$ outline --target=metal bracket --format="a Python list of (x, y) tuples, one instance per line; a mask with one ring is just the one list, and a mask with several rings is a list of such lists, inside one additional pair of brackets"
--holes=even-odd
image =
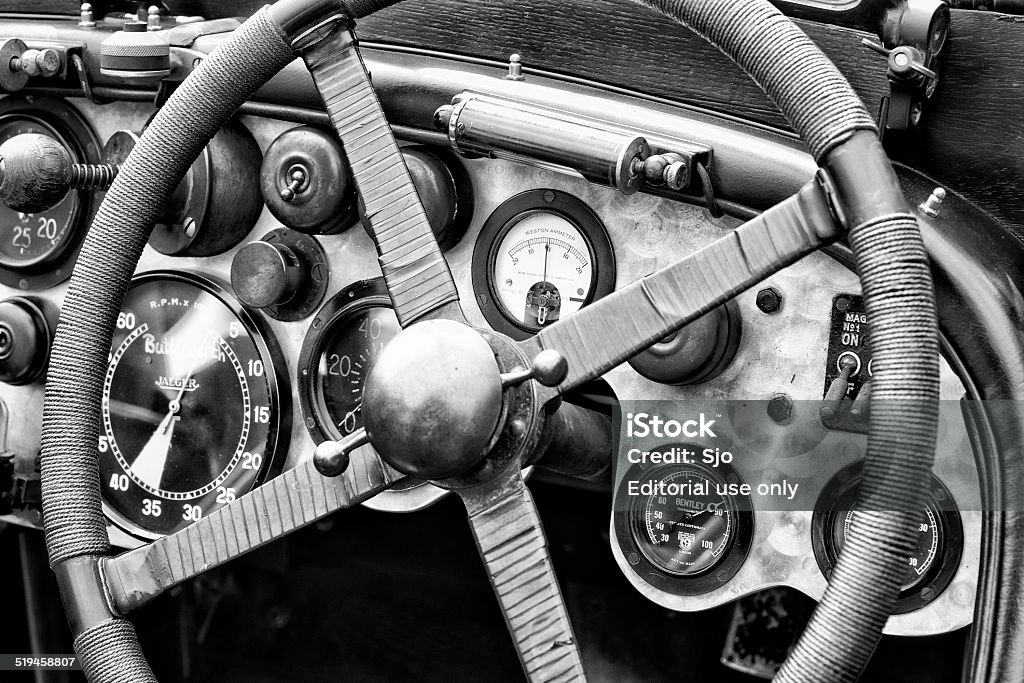
[(939, 82), (940, 57), (948, 36), (950, 17), (948, 6), (939, 0), (908, 0), (894, 6), (887, 16), (882, 29), (882, 44), (865, 38), (862, 45), (886, 57), (887, 65), (886, 74), (890, 84), (890, 95), (882, 99), (878, 120), (879, 128), (882, 135), (891, 130), (907, 130), (917, 127), (922, 119), (926, 105), (933, 95)]

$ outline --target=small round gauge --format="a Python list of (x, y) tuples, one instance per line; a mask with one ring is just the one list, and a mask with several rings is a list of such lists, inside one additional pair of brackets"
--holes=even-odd
[(300, 355), (299, 381), (301, 404), (307, 428), (315, 441), (336, 440), (346, 436), (362, 426), (362, 399), (364, 382), (371, 366), (382, 349), (401, 330), (382, 279), (356, 282), (342, 290), (328, 301), (314, 319)]
[(656, 479), (654, 492), (639, 501), (637, 520), (639, 524), (638, 545), (648, 559), (667, 572), (681, 576), (690, 576), (702, 573), (713, 567), (730, 547), (737, 523), (737, 512), (729, 496), (718, 493), (716, 489), (722, 485), (721, 480), (709, 471), (691, 467), (668, 470)]
[[(714, 468), (694, 463), (665, 465), (645, 469), (639, 465), (632, 466), (626, 473), (617, 491), (613, 517), (617, 541), (639, 576), (659, 589), (682, 595), (695, 595), (710, 591), (720, 586), (738, 571), (749, 549), (753, 534), (753, 518), (750, 498), (746, 495), (733, 495), (740, 480), (734, 469), (726, 463)], [(690, 444), (671, 444), (655, 449), (663, 453), (675, 448), (698, 452), (702, 449)]]
[[(83, 234), (83, 226), (89, 218), (91, 202), (89, 192), (71, 191), (56, 206), (46, 211), (33, 214), (21, 213), (0, 204), (0, 282), (23, 289), (48, 287), (69, 277), (72, 269), (66, 261), (73, 256)], [(37, 99), (31, 102), (26, 99), (8, 97), (0, 102), (0, 143), (21, 134), (42, 134), (54, 139), (67, 149), (75, 162), (91, 162), (96, 160), (98, 145), (94, 135), (76, 111), (62, 101)]]
[(118, 316), (102, 397), (102, 422), (98, 449), (105, 511), (122, 529), (146, 539), (172, 533), (251, 490), (275, 470), (279, 440), (290, 432), (290, 419), (279, 390), (279, 374), (283, 365), (273, 341), (220, 284), (197, 275), (156, 271), (134, 278)]
[[(896, 613), (903, 613), (919, 607), (933, 599), (947, 586), (957, 568), (962, 547), (962, 529), (959, 514), (955, 509), (950, 493), (940, 481), (933, 476), (928, 500), (915, 525), (917, 542), (907, 564)], [(864, 461), (857, 461), (840, 472), (827, 484), (818, 500), (826, 502), (823, 508), (815, 511), (812, 537), (815, 554), (822, 569), (826, 576), (830, 574), (854, 522), (857, 493)]]
[(484, 316), (494, 328), (520, 340), (577, 311), (583, 306), (613, 290), (615, 269), (611, 246), (606, 230), (588, 206), (573, 196), (554, 190), (533, 190), (512, 197), (497, 208), (485, 222), (475, 249), (473, 259), (473, 283)]

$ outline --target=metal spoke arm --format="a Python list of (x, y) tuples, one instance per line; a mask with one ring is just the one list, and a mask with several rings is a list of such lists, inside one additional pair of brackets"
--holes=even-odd
[(559, 352), (567, 362), (567, 374), (554, 390), (562, 394), (600, 376), (647, 347), (782, 268), (837, 238), (841, 234), (825, 191), (816, 179), (805, 186), (796, 194), (713, 243), (668, 267), (649, 275), (557, 322), (519, 345), (530, 359), (547, 348)]
[(463, 316), (458, 306), (458, 294), (448, 266), (441, 252), (401, 152), (392, 134), (349, 25), (338, 19), (308, 32), (296, 40), (295, 47), (301, 52), (346, 154), (364, 211), (365, 226), (376, 246), (383, 275), (399, 321), (403, 327), (443, 306), (445, 317), (461, 320)]
[(115, 611), (123, 615), (147, 603), (168, 589), (200, 574), (320, 519), (337, 510), (354, 506), (387, 489), (401, 476), (386, 465), (368, 447), (352, 454), (351, 463), (343, 475), (332, 478), (324, 478), (314, 468), (312, 461), (308, 460), (176, 533), (158, 539), (149, 544), (102, 561), (102, 570), (110, 601)]
[(551, 562), (546, 539), (534, 501), (524, 483), (519, 468), (510, 468), (505, 476), (475, 489), (457, 491), (465, 503), (474, 536), (527, 678), (532, 682), (585, 680), (580, 652)]

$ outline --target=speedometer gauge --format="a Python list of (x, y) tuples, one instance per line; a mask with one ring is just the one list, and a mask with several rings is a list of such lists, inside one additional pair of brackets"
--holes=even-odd
[(362, 402), (364, 383), (370, 368), (381, 350), (401, 330), (383, 281), (377, 279), (358, 282), (342, 290), (328, 301), (314, 319), (300, 355), (299, 393), (307, 428), (315, 441), (337, 440), (351, 433), (363, 425)]
[(288, 412), (282, 408), (277, 376), (281, 366), (276, 347), (238, 303), (219, 284), (196, 275), (150, 273), (135, 278), (118, 316), (102, 397), (99, 455), (105, 509), (109, 517), (128, 532), (146, 538), (172, 533), (253, 489), (274, 469), (278, 440), (290, 432)]
[(520, 340), (577, 311), (583, 306), (611, 291), (614, 285), (615, 268), (610, 241), (603, 226), (591, 210), (576, 197), (554, 190), (533, 190), (513, 197), (498, 207), (486, 221), (476, 246), (473, 259), (473, 279), (478, 301), (487, 320), (496, 329)]

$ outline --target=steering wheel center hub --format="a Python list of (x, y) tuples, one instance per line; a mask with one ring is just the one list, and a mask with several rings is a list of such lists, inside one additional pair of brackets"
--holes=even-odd
[(395, 337), (381, 353), (368, 375), (363, 400), (364, 425), (371, 443), (385, 461), (400, 472), (421, 479), (439, 479), (455, 475), (470, 469), (485, 457), (502, 417), (502, 391), (499, 366), (490, 345), (476, 332), (464, 324), (448, 320), (429, 320), (412, 325)]

